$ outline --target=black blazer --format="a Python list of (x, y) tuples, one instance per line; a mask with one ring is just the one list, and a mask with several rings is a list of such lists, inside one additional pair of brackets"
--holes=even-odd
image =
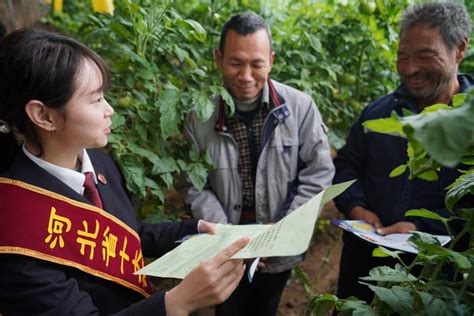
[[(102, 279), (73, 268), (22, 255), (0, 254), (0, 315), (105, 315), (109, 314), (126, 315), (165, 315), (164, 292), (156, 293), (146, 299), (134, 291), (110, 281)], [(178, 223), (143, 224), (137, 221), (134, 209), (126, 192), (121, 174), (112, 159), (103, 150), (87, 150), (96, 173), (102, 173), (107, 179), (107, 184), (98, 183), (98, 189), (105, 210), (125, 223), (140, 234), (144, 256), (158, 257), (175, 247), (174, 241), (188, 234), (197, 233), (197, 219)], [(38, 166), (19, 150), (12, 165), (1, 176), (23, 181), (73, 199), (90, 204), (88, 200), (75, 192), (61, 181)]]

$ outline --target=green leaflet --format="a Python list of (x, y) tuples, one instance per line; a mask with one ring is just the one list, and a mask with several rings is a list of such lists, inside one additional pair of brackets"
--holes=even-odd
[(202, 164), (198, 163), (194, 163), (188, 173), (188, 175), (194, 187), (200, 191), (203, 190), (204, 187), (207, 181), (207, 171)]
[(438, 245), (433, 244), (429, 244), (422, 241), (413, 240), (420, 252), (421, 251), (426, 251), (431, 254), (435, 254), (444, 256), (449, 258), (452, 262), (456, 264), (458, 268), (464, 271), (471, 269), (472, 265), (468, 257), (463, 254)]
[(312, 297), (308, 302), (306, 315), (309, 316), (315, 315), (316, 316), (325, 316), (329, 310), (331, 310), (336, 304), (337, 298), (335, 295), (327, 294), (320, 294), (322, 295), (317, 295)]
[(406, 171), (408, 165), (404, 164), (402, 165), (401, 165), (392, 170), (390, 174), (389, 173), (389, 177), (396, 177), (402, 174)]
[(376, 119), (372, 120), (363, 122), (363, 126), (374, 132), (394, 134), (401, 136), (405, 135), (402, 124), (396, 116), (391, 116), (393, 117), (387, 118)]
[(386, 288), (377, 286), (369, 285), (369, 288), (373, 290), (375, 294), (378, 298), (389, 306), (395, 312), (402, 316), (412, 316), (413, 297), (411, 295), (411, 289), (409, 288), (398, 286), (394, 286), (390, 288)]
[(385, 266), (379, 266), (372, 269), (367, 277), (360, 278), (365, 281), (389, 282), (395, 282), (399, 283), (406, 282), (412, 282), (416, 281), (416, 277), (402, 270), (398, 270)]
[(174, 86), (170, 84), (167, 84), (164, 90), (161, 94), (157, 101), (157, 106), (161, 114), (160, 123), (161, 132), (164, 139), (167, 139), (172, 132), (178, 132), (178, 122), (180, 119), (178, 112), (177, 104), (179, 100), (179, 90)]
[(469, 144), (473, 142), (474, 128), (474, 108), (471, 95), (468, 103), (458, 107), (450, 109), (441, 109), (437, 111), (420, 115), (405, 117), (401, 119), (404, 126), (403, 129), (407, 135), (411, 135), (414, 139), (418, 141), (432, 158), (444, 165), (450, 167), (455, 167), (460, 161)]
[(445, 200), (446, 206), (449, 210), (453, 210), (455, 204), (465, 196), (469, 194), (474, 195), (474, 169), (471, 169), (468, 173), (464, 174), (457, 179), (450, 187), (448, 192), (447, 192)]
[(412, 209), (414, 210), (410, 210), (405, 213), (405, 216), (414, 216), (432, 219), (445, 222), (448, 220), (438, 214), (425, 209)]
[(195, 109), (197, 114), (200, 121), (207, 121), (210, 117), (214, 111), (215, 107), (215, 105), (212, 101), (210, 97), (211, 97), (208, 91), (204, 90), (205, 91), (193, 91), (192, 94), (192, 101), (195, 106)]

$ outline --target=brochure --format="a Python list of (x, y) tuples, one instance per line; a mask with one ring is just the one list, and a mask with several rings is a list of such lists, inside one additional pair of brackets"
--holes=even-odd
[[(362, 239), (377, 245), (412, 253), (418, 253), (417, 249), (407, 242), (411, 235), (411, 233), (403, 234), (392, 234), (384, 236), (377, 234), (373, 226), (365, 221), (357, 220), (337, 220), (333, 219), (332, 222), (334, 225), (354, 234)], [(449, 236), (443, 235), (434, 235), (444, 247), (451, 239)]]

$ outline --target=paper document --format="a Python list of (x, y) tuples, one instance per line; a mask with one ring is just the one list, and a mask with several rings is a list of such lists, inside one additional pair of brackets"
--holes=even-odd
[(250, 237), (251, 241), (248, 245), (233, 256), (233, 258), (240, 259), (263, 257), (288, 256), (301, 254), (308, 249), (316, 220), (323, 205), (341, 193), (352, 184), (355, 180), (334, 185), (324, 190), (275, 224), (269, 225), (226, 225), (220, 224), (216, 225), (217, 231), (216, 235), (202, 234), (196, 235), (186, 240), (173, 250), (136, 272), (136, 274), (143, 274), (160, 277), (183, 278), (195, 267), (205, 260), (213, 257), (224, 248), (241, 237)]
[[(362, 239), (377, 245), (412, 253), (418, 253), (417, 249), (412, 246), (406, 241), (413, 235), (409, 233), (405, 234), (392, 234), (384, 236), (377, 234), (373, 226), (364, 221), (358, 220), (332, 220), (333, 224), (347, 231), (351, 232)], [(444, 235), (434, 235), (439, 241), (442, 246), (447, 243), (452, 239), (448, 236)]]

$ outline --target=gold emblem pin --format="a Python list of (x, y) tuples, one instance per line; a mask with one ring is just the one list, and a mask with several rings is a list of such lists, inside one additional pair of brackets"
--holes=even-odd
[(97, 177), (99, 181), (100, 182), (105, 185), (106, 183), (107, 185), (107, 181), (106, 178), (103, 174), (99, 173), (98, 173)]

